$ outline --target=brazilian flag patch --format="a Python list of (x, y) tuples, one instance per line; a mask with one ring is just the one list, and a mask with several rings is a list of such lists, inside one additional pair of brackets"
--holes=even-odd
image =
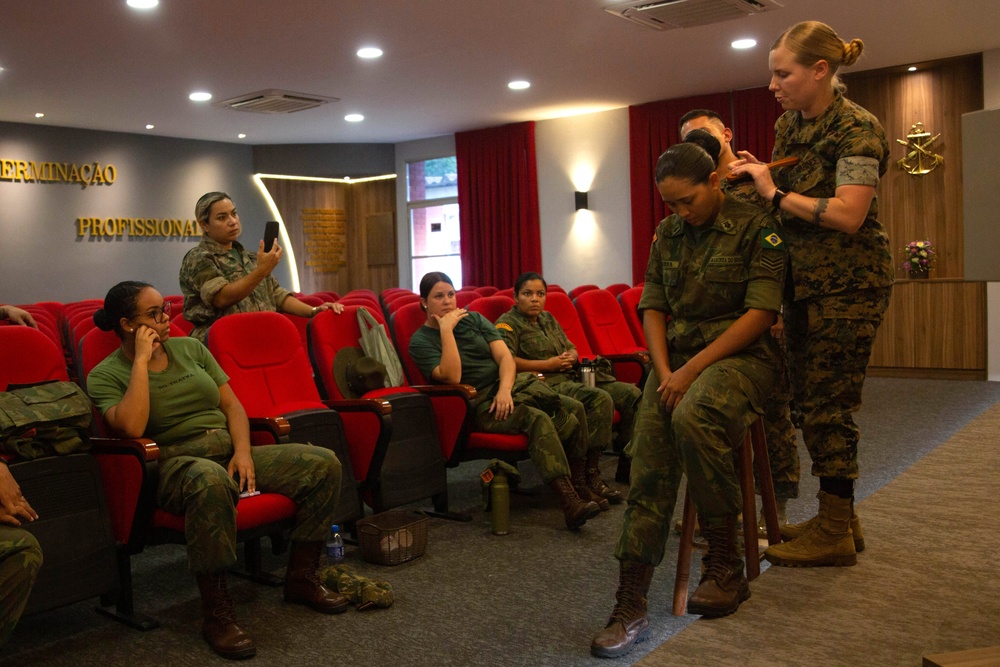
[(764, 229), (761, 233), (761, 245), (763, 249), (781, 250), (784, 246), (783, 240), (776, 231)]

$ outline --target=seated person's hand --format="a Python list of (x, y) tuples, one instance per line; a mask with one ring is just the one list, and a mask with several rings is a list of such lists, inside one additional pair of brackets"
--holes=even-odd
[(566, 372), (572, 370), (575, 362), (575, 356), (570, 352), (565, 352), (557, 356), (550, 358), (549, 363), (550, 361), (549, 371), (558, 372)]
[(782, 340), (784, 337), (784, 328), (783, 317), (780, 315), (778, 315), (774, 324), (771, 326), (770, 331), (771, 336), (776, 340)]
[(344, 311), (344, 307), (342, 304), (329, 302), (325, 302), (316, 307), (316, 314), (324, 311), (331, 310), (336, 314), (340, 314)]
[(29, 312), (14, 306), (0, 306), (0, 320), (5, 319), (17, 325), (29, 326), (36, 329), (38, 328), (37, 324), (33, 317)]
[(255, 471), (252, 457), (249, 452), (243, 453), (237, 452), (230, 461), (228, 467), (227, 471), (230, 476), (238, 479), (240, 492), (248, 491), (252, 493), (256, 491), (256, 486)]
[(514, 407), (514, 402), (509, 390), (498, 391), (492, 402), (489, 412), (493, 414), (495, 419), (499, 421), (503, 421), (512, 414)]
[(22, 525), (22, 520), (30, 522), (39, 517), (24, 497), (17, 483), (9, 471), (6, 464), (0, 463), (0, 523), (17, 527)]
[(446, 313), (442, 316), (435, 314), (430, 316), (436, 320), (441, 330), (452, 331), (458, 322), (468, 316), (468, 311), (463, 308), (457, 308)]

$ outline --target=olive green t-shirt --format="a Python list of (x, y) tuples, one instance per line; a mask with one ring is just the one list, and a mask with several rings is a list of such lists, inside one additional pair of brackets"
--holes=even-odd
[[(169, 359), (167, 368), (159, 372), (149, 372), (150, 414), (143, 437), (155, 440), (161, 447), (190, 439), (211, 429), (227, 428), (226, 418), (220, 407), (220, 387), (230, 380), (204, 345), (191, 337), (168, 338), (163, 345)], [(102, 415), (121, 401), (129, 385), (132, 365), (119, 348), (93, 369), (87, 378), (87, 390)]]
[[(494, 325), (479, 313), (470, 312), (468, 316), (460, 320), (453, 331), (461, 359), (462, 369), (461, 383), (472, 385), (479, 393), (499, 380), (499, 367), (493, 358), (489, 343), (502, 339)], [(409, 350), (413, 360), (424, 374), (428, 381), (433, 381), (431, 374), (440, 363), (442, 352), (440, 330), (424, 325), (414, 333), (410, 341)]]

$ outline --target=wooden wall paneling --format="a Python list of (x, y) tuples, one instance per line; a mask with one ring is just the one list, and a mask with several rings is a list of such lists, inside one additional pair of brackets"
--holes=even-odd
[[(359, 232), (353, 235), (349, 245), (350, 251), (349, 278), (352, 288), (369, 288), (379, 293), (384, 289), (399, 286), (398, 267), (395, 260), (396, 236), (395, 232), (396, 178), (352, 183), (349, 193), (348, 214), (352, 227)], [(370, 216), (388, 216), (393, 223), (376, 238), (369, 237), (367, 233), (367, 221)], [(392, 263), (380, 263), (385, 255), (391, 252)]]
[[(985, 378), (986, 351), (985, 285), (964, 282), (964, 253), (961, 136), (961, 114), (983, 108), (982, 57), (976, 54), (918, 65), (918, 72), (911, 73), (902, 67), (844, 75), (848, 98), (872, 112), (882, 122), (890, 147), (890, 165), (878, 188), (879, 216), (889, 236), (897, 277), (892, 300), (876, 341), (870, 366), (874, 374)], [(929, 174), (918, 176), (908, 174), (896, 164), (908, 150), (895, 140), (904, 139), (918, 121), (933, 135), (942, 135), (929, 148), (944, 157), (944, 163)], [(936, 266), (929, 280), (908, 280), (901, 268), (903, 244), (922, 239), (933, 241), (937, 254)]]
[(331, 290), (341, 293), (349, 289), (347, 266), (335, 272), (321, 272), (308, 266), (309, 256), (303, 225), (303, 211), (310, 209), (322, 209), (332, 211), (343, 211), (345, 216), (348, 247), (345, 253), (346, 259), (351, 263), (350, 240), (353, 236), (347, 206), (350, 185), (343, 183), (264, 178), (264, 182), (276, 205), (286, 226), (297, 261), (301, 292), (309, 294), (316, 291)]
[(909, 280), (897, 282), (893, 289), (892, 300), (874, 345), (870, 367), (877, 370), (876, 374), (887, 375), (902, 369), (927, 369), (958, 372), (954, 377), (985, 379), (986, 359), (986, 296), (985, 283), (956, 280)]

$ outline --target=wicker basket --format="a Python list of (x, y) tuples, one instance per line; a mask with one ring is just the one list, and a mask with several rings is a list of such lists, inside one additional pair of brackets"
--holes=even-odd
[(357, 521), (358, 536), (363, 558), (366, 562), (383, 565), (397, 565), (421, 556), (426, 549), (428, 516), (420, 510), (413, 511), (391, 510)]

